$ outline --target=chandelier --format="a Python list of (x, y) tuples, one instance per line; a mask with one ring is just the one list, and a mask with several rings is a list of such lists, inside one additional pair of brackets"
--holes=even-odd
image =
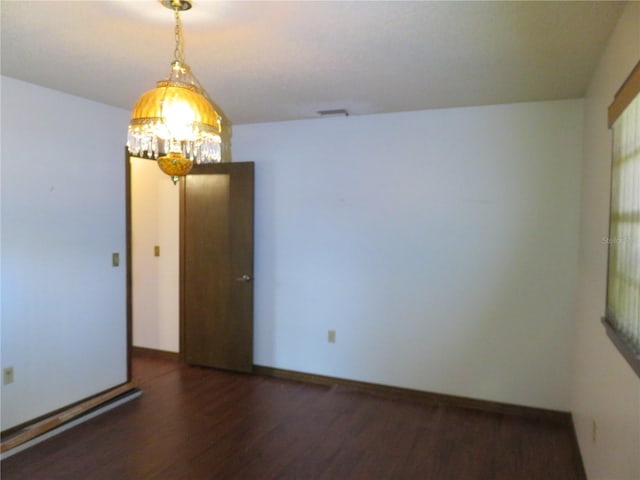
[(141, 95), (134, 106), (128, 130), (127, 148), (131, 155), (156, 159), (161, 170), (172, 178), (174, 184), (191, 170), (194, 162), (199, 163), (219, 162), (221, 158), (221, 116), (215, 109), (205, 90), (201, 86), (184, 60), (184, 44), (180, 12), (191, 8), (191, 4), (185, 0), (161, 0), (164, 6), (173, 10), (175, 17), (175, 44), (174, 57), (168, 78), (157, 82), (157, 87)]

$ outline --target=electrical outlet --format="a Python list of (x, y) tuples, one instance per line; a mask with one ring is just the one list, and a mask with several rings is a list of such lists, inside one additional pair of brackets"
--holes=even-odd
[(112, 254), (112, 266), (114, 267), (118, 267), (120, 262), (119, 253), (115, 252), (113, 253)]
[(336, 341), (336, 331), (334, 330), (329, 330), (328, 333), (327, 339), (329, 343), (335, 343)]
[(7, 385), (13, 383), (14, 381), (14, 370), (13, 366), (11, 366), (3, 368), (3, 385)]

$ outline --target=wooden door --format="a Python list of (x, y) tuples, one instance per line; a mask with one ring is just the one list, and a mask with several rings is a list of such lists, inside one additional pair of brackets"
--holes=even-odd
[(183, 358), (189, 364), (248, 372), (252, 370), (253, 360), (253, 218), (254, 196), (254, 163), (246, 162), (196, 165), (182, 183), (181, 212), (181, 333)]

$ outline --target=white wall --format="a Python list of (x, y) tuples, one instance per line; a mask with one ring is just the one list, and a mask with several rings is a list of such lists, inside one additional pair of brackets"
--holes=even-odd
[[(255, 364), (524, 405), (569, 410), (571, 328), (575, 317), (580, 165), (582, 146), (582, 100), (464, 108), (355, 117), (233, 126), (233, 161), (256, 161)], [(328, 329), (337, 330), (337, 343), (327, 344)]]
[[(131, 167), (132, 201), (132, 248), (133, 346), (173, 352), (179, 352), (179, 186), (173, 184), (170, 178), (159, 169), (157, 162), (146, 159), (132, 158)], [(154, 256), (154, 248), (157, 244), (160, 248), (160, 257)]]
[[(82, 399), (126, 381), (126, 327), (124, 145), (129, 112), (2, 76), (1, 188), (2, 204), (2, 246), (1, 367), (14, 366), (15, 383), (2, 387), (2, 430)], [(111, 267), (112, 252), (120, 252), (121, 267)]]
[[(636, 480), (640, 478), (640, 381), (606, 336), (599, 319), (605, 312), (607, 249), (602, 239), (608, 235), (608, 220), (611, 147), (611, 134), (607, 127), (607, 107), (613, 101), (614, 95), (634, 66), (640, 59), (640, 3), (629, 2), (610, 40), (606, 51), (592, 80), (585, 103), (584, 157), (582, 183), (582, 206), (580, 248), (580, 265), (575, 366), (572, 393), (572, 409), (582, 455), (589, 478), (593, 480)], [(593, 441), (593, 421), (596, 425), (596, 442)]]

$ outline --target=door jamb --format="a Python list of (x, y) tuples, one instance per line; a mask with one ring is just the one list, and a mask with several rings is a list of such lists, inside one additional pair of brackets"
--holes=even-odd
[(133, 317), (132, 306), (132, 247), (132, 223), (131, 200), (131, 172), (130, 155), (127, 147), (125, 145), (125, 217), (126, 225), (125, 229), (126, 233), (126, 325), (127, 344), (126, 346), (127, 364), (127, 382), (132, 382), (132, 358), (133, 338), (132, 315)]
[(186, 186), (186, 177), (183, 177), (179, 182), (179, 268), (179, 360), (184, 363), (186, 361), (185, 354), (185, 330), (184, 326), (185, 322), (184, 294), (185, 284), (184, 280), (185, 276), (185, 271), (184, 267), (185, 263), (186, 248), (185, 235), (185, 220)]

